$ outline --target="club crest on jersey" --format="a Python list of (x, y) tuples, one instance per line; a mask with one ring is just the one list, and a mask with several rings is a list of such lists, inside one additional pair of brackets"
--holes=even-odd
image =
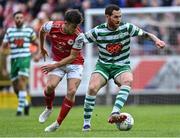
[(70, 45), (73, 45), (74, 41), (71, 39), (69, 39), (67, 43)]

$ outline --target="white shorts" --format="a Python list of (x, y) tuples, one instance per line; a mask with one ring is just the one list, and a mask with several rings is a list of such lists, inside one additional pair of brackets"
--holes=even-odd
[[(55, 69), (48, 73), (48, 75), (55, 75), (61, 77), (59, 78), (63, 78), (66, 73), (67, 78), (76, 78), (81, 79), (82, 77), (83, 69), (83, 65), (75, 64), (68, 64), (68, 65), (58, 68)], [(55, 61), (54, 63), (56, 63)]]

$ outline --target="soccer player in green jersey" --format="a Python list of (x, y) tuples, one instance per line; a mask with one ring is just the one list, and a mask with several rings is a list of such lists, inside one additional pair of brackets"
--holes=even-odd
[(91, 43), (93, 42), (97, 44), (99, 51), (99, 57), (96, 66), (95, 70), (92, 74), (89, 84), (88, 91), (86, 94), (84, 105), (84, 120), (83, 131), (89, 131), (91, 126), (90, 122), (95, 103), (96, 96), (98, 92), (103, 86), (107, 84), (108, 80), (112, 78), (119, 87), (119, 91), (117, 94), (116, 98), (111, 114), (108, 119), (108, 123), (114, 123), (121, 122), (126, 119), (126, 116), (121, 116), (120, 113), (122, 108), (127, 100), (129, 94), (131, 90), (131, 86), (133, 79), (133, 75), (131, 71), (129, 58), (130, 52), (130, 38), (135, 36), (139, 36), (143, 39), (149, 39), (155, 43), (156, 47), (161, 48), (165, 47), (165, 42), (161, 40), (154, 35), (145, 31), (130, 23), (122, 22), (121, 18), (122, 14), (119, 7), (115, 5), (108, 5), (105, 10), (105, 14), (107, 22), (97, 26), (91, 30), (84, 34), (80, 35), (77, 39), (77, 47), (81, 47), (83, 41)]
[[(15, 25), (16, 26), (8, 28), (5, 34), (2, 45), (1, 50), (5, 49), (6, 47), (10, 48), (11, 68), (10, 76), (14, 90), (18, 97), (18, 104), (17, 111), (16, 115), (18, 116), (22, 115), (23, 110), (26, 116), (27, 115), (29, 114), (29, 102), (27, 98), (27, 91), (28, 80), (30, 68), (30, 62), (31, 58), (30, 45), (31, 43), (35, 43), (36, 38), (36, 34), (33, 30), (33, 29), (24, 25), (24, 16), (22, 12), (18, 11), (13, 14)], [(38, 57), (36, 57), (36, 60), (38, 60)]]
[(154, 35), (145, 31), (130, 23), (126, 23), (122, 22), (121, 18), (122, 14), (119, 7), (115, 5), (108, 5), (105, 10), (105, 14), (107, 22), (97, 26), (89, 31), (85, 33), (80, 35), (76, 40), (75, 45), (81, 49), (83, 42), (88, 43), (93, 43), (97, 44), (99, 52), (99, 57), (96, 66), (95, 71), (92, 73), (85, 99), (84, 104), (84, 118), (83, 131), (89, 131), (91, 128), (91, 123), (90, 125), (91, 118), (95, 104), (96, 95), (101, 88), (107, 84), (108, 80), (112, 78), (119, 87), (119, 91), (117, 94), (116, 98), (111, 114), (108, 119), (108, 123), (115, 123), (123, 121), (127, 117), (120, 115), (121, 110), (127, 100), (129, 94), (131, 89), (131, 85), (133, 80), (133, 75), (131, 71), (129, 58), (130, 52), (130, 38), (135, 36), (139, 36), (144, 39), (148, 39), (154, 42), (158, 48), (162, 48), (165, 46), (165, 42), (161, 40)]

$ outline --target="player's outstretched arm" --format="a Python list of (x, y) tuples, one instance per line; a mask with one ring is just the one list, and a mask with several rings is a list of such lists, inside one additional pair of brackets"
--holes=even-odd
[(160, 48), (164, 48), (165, 46), (165, 42), (161, 40), (153, 34), (148, 32), (144, 32), (143, 35), (144, 38), (147, 39), (148, 39), (154, 42), (156, 46), (156, 47)]
[(52, 64), (48, 64), (41, 67), (42, 72), (46, 74), (51, 71), (55, 69), (56, 68), (66, 65), (70, 63), (72, 63), (72, 61), (74, 61), (78, 55), (80, 51), (78, 50), (76, 50), (72, 49), (70, 55), (67, 57), (56, 63)]
[(56, 64), (56, 67), (60, 67), (71, 63), (76, 59), (79, 54), (80, 50), (77, 50), (71, 49), (71, 52), (69, 56), (63, 59), (59, 62), (54, 64)]

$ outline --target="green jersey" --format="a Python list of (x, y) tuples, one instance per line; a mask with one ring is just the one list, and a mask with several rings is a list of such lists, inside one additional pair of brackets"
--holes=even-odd
[(83, 45), (83, 42), (88, 43), (96, 43), (96, 44), (98, 47), (99, 52), (99, 56), (98, 61), (105, 64), (127, 65), (131, 64), (130, 63), (129, 57), (130, 53), (130, 38), (135, 36), (139, 36), (143, 34), (143, 30), (132, 24), (128, 23), (121, 23), (119, 27), (115, 30), (109, 30), (106, 23), (103, 24), (99, 25), (89, 31), (84, 34), (80, 34), (77, 38), (75, 43), (73, 47), (81, 49)]
[(36, 34), (33, 30), (33, 29), (29, 27), (24, 26), (20, 28), (12, 27), (8, 28), (6, 32), (5, 36), (3, 40), (3, 42), (9, 43), (11, 51), (11, 58), (14, 59), (18, 57), (26, 57), (31, 56), (30, 47), (30, 43), (36, 39)]

